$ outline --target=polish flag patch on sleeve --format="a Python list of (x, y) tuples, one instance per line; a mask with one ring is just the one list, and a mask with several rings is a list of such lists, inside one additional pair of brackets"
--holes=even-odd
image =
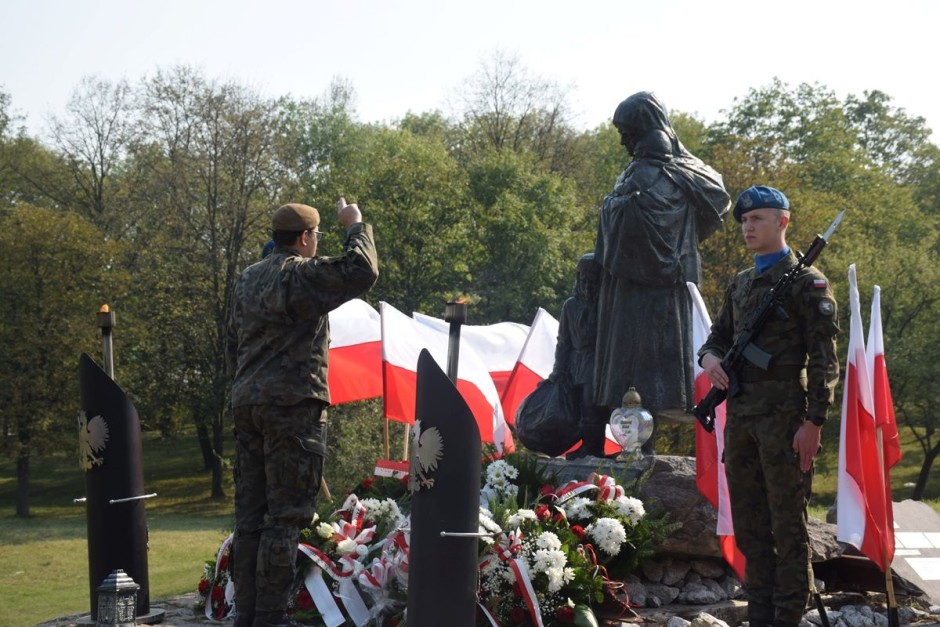
[(813, 284), (814, 288), (826, 288), (828, 284), (827, 280), (825, 279), (817, 278), (816, 280), (815, 278)]

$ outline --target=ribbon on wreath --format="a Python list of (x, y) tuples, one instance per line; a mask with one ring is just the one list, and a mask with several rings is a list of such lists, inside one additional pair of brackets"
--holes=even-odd
[(611, 501), (615, 500), (625, 494), (623, 487), (617, 484), (613, 478), (607, 475), (591, 473), (588, 478), (590, 482), (597, 486), (600, 491), (598, 496), (598, 500)]
[[(311, 560), (314, 564), (305, 578), (305, 585), (314, 603), (328, 627), (337, 627), (346, 621), (336, 601), (336, 597), (342, 600), (347, 613), (357, 627), (361, 627), (369, 621), (369, 611), (353, 581), (353, 577), (357, 572), (358, 561), (351, 555), (345, 555), (338, 560), (339, 564), (334, 563), (328, 556), (315, 547), (302, 543), (298, 545), (298, 550)], [(336, 582), (338, 589), (334, 594), (323, 579), (324, 572)]]
[[(520, 588), (521, 594), (529, 612), (534, 627), (544, 627), (537, 596), (532, 585), (525, 561), (517, 556), (522, 547), (522, 533), (517, 529), (508, 534), (504, 534), (499, 537), (493, 549), (498, 559), (508, 564), (513, 573)], [(490, 562), (486, 560), (481, 563), (481, 568)]]
[[(218, 576), (221, 566), (222, 560), (234, 539), (234, 533), (230, 533), (228, 537), (223, 541), (218, 551), (212, 581), (215, 581)], [(224, 602), (229, 605), (229, 610), (225, 617), (226, 619), (233, 616), (235, 612), (234, 598), (235, 594), (234, 584), (229, 577), (224, 592)], [(205, 617), (210, 620), (217, 620), (212, 611), (212, 596), (214, 586), (210, 585), (207, 591), (204, 606)]]
[(556, 501), (559, 505), (585, 492), (598, 489), (598, 486), (591, 482), (571, 480), (559, 489), (555, 495)]

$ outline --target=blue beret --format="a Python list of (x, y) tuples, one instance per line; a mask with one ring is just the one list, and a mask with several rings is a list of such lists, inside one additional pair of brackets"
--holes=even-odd
[(741, 216), (745, 213), (754, 209), (767, 208), (772, 208), (790, 210), (789, 202), (785, 195), (777, 189), (767, 186), (752, 186), (743, 191), (739, 196), (735, 204), (733, 211), (733, 215), (736, 221), (740, 223), (742, 220)]

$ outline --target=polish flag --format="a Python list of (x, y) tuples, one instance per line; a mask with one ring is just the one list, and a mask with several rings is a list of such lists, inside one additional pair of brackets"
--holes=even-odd
[(514, 424), (516, 411), (521, 403), (537, 386), (539, 382), (547, 378), (553, 370), (555, 349), (557, 342), (559, 323), (552, 315), (542, 308), (539, 308), (501, 396), (503, 413), (510, 424)]
[[(385, 417), (413, 425), (415, 418), (418, 355), (422, 349), (427, 349), (439, 366), (446, 371), (449, 334), (417, 322), (387, 303), (380, 302), (380, 311), (382, 334), (382, 357)], [(457, 388), (475, 417), (484, 443), (494, 443), (498, 450), (512, 452), (514, 445), (502, 412), (495, 386), (482, 360), (471, 347), (462, 345), (458, 358)]]
[[(718, 511), (717, 534), (723, 556), (740, 580), (744, 581), (745, 558), (736, 546), (724, 465), (722, 461), (723, 447), (723, 432), (726, 420), (726, 406), (723, 401), (716, 409), (715, 431), (708, 434), (696, 419), (696, 484), (700, 492)], [(691, 282), (686, 282), (693, 303), (692, 319), (693, 356), (706, 341), (711, 327), (711, 320), (704, 302), (696, 285)], [(696, 403), (706, 396), (712, 386), (697, 359), (693, 357), (695, 377), (695, 399)]]
[(343, 304), (329, 314), (330, 334), (328, 380), (331, 401), (333, 405), (374, 398), (382, 396), (382, 374), (381, 327), (379, 313), (363, 300), (355, 299)]
[[(511, 322), (503, 322), (489, 325), (462, 325), (460, 330), (461, 352), (467, 346), (471, 346), (483, 360), (500, 396), (505, 389), (510, 375), (518, 359), (530, 329), (527, 325)], [(418, 322), (436, 329), (449, 334), (449, 322), (416, 312), (411, 315)]]
[[(872, 389), (876, 427), (881, 430), (881, 437), (885, 470), (885, 483), (887, 494), (890, 495), (890, 487), (887, 471), (898, 463), (902, 456), (885, 358), (880, 301), (880, 286), (875, 286), (872, 304), (866, 355), (868, 367), (872, 377)], [(889, 509), (890, 517), (887, 528), (893, 530), (893, 512)], [(890, 498), (886, 502), (892, 502)]]
[(855, 265), (849, 267), (849, 290), (851, 314), (850, 335), (843, 395), (838, 472), (837, 505), (837, 540), (853, 545), (884, 571), (889, 567), (894, 554), (893, 529), (888, 529), (888, 519), (892, 520), (890, 494), (886, 479), (887, 473), (876, 428), (872, 386), (864, 343)]
[[(501, 398), (504, 415), (510, 424), (514, 424), (516, 412), (520, 404), (537, 386), (541, 381), (549, 377), (553, 371), (559, 326), (559, 322), (543, 308), (539, 308), (531, 326), (528, 335), (513, 369)], [(623, 450), (613, 437), (609, 424), (607, 425), (604, 452), (606, 456), (619, 453)], [(568, 451), (576, 449), (579, 445), (579, 441)]]

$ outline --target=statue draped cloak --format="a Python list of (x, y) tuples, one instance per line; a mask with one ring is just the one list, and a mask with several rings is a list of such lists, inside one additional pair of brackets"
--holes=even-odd
[(663, 107), (652, 95), (642, 91), (621, 104), (614, 121), (626, 119), (638, 139), (632, 151), (635, 158), (618, 178), (613, 190), (602, 202), (594, 257), (603, 267), (599, 289), (597, 342), (595, 360), (595, 404), (620, 407), (624, 394), (631, 385), (640, 393), (644, 407), (656, 414), (691, 411), (694, 400), (693, 350), (691, 332), (691, 302), (686, 282), (700, 283), (701, 268), (697, 245), (721, 225), (731, 200), (718, 173), (687, 151), (674, 134)]

